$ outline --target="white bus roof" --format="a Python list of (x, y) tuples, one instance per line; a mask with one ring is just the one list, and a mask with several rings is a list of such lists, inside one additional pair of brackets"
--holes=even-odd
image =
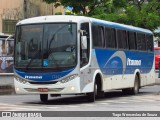
[(150, 30), (137, 27), (132, 26), (130, 25), (126, 25), (113, 22), (97, 19), (83, 16), (79, 16), (67, 15), (53, 15), (51, 16), (43, 16), (31, 18), (23, 20), (17, 23), (17, 25), (30, 24), (45, 23), (61, 22), (77, 22), (75, 23), (84, 22), (90, 22), (96, 24), (107, 26), (115, 28), (120, 28), (126, 30), (130, 30), (134, 31), (147, 33), (152, 34), (152, 32)]
[(87, 21), (85, 20), (89, 21), (89, 18), (88, 17), (80, 16), (65, 15), (54, 15), (50, 16), (45, 16), (35, 17), (23, 20), (17, 23), (17, 25), (21, 24), (25, 24), (40, 23), (46, 23), (61, 22), (79, 22), (84, 20)]

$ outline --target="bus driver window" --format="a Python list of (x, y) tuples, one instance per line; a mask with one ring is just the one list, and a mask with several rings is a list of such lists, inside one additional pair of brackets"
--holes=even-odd
[(82, 67), (86, 65), (89, 61), (89, 51), (90, 47), (88, 46), (90, 46), (89, 37), (90, 36), (89, 31), (89, 23), (82, 23), (81, 26), (81, 30), (83, 31), (80, 36), (86, 36), (87, 38), (87, 49), (82, 49), (82, 45), (80, 48), (81, 48), (80, 51), (80, 64), (81, 62), (80, 66)]

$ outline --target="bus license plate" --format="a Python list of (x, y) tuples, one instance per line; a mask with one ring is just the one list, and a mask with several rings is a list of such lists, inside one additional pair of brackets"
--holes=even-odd
[(41, 92), (48, 92), (48, 88), (38, 88), (38, 91)]

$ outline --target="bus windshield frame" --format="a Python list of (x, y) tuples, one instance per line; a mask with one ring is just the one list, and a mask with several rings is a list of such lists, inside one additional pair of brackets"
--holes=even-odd
[(68, 22), (64, 23), (49, 23), (33, 24), (21, 25), (17, 26), (16, 30), (15, 45), (15, 54), (14, 65), (16, 69), (21, 71), (28, 72), (56, 72), (68, 70), (75, 67), (77, 64), (77, 24), (72, 22)]

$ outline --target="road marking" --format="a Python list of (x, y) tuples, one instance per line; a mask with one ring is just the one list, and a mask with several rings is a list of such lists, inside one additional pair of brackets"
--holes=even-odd
[(73, 106), (70, 105), (65, 107), (67, 108), (68, 107), (72, 108), (81, 107), (79, 106), (75, 106), (71, 105)]
[(92, 104), (81, 104), (84, 106), (90, 106), (88, 107), (96, 106), (96, 103)]
[(109, 105), (109, 103), (104, 103), (106, 102), (102, 103), (97, 103), (100, 104), (105, 105)]
[(62, 107), (47, 107), (48, 110), (48, 108), (51, 109), (58, 109)]
[[(30, 111), (45, 110), (49, 109), (50, 110), (66, 108), (71, 108), (75, 109), (74, 108), (86, 107), (90, 107), (103, 106), (104, 104), (104, 107), (108, 105), (125, 104), (132, 104), (141, 103), (146, 103), (144, 102), (153, 103), (151, 102), (156, 103), (158, 101), (160, 101), (160, 94), (159, 96), (157, 95), (145, 95), (141, 96), (137, 96), (121, 97), (110, 98), (106, 99), (98, 100), (93, 103), (76, 104), (74, 105), (75, 104), (69, 105), (56, 105), (58, 104), (52, 105), (45, 105), (40, 103), (38, 104), (28, 104), (22, 103), (22, 104), (0, 103), (0, 110), (3, 111), (8, 111), (13, 110), (17, 111), (20, 110), (18, 111), (28, 110)], [(155, 106), (156, 108), (156, 105), (152, 105)], [(142, 104), (142, 106), (143, 108), (143, 104)], [(158, 108), (160, 106), (159, 104)]]

